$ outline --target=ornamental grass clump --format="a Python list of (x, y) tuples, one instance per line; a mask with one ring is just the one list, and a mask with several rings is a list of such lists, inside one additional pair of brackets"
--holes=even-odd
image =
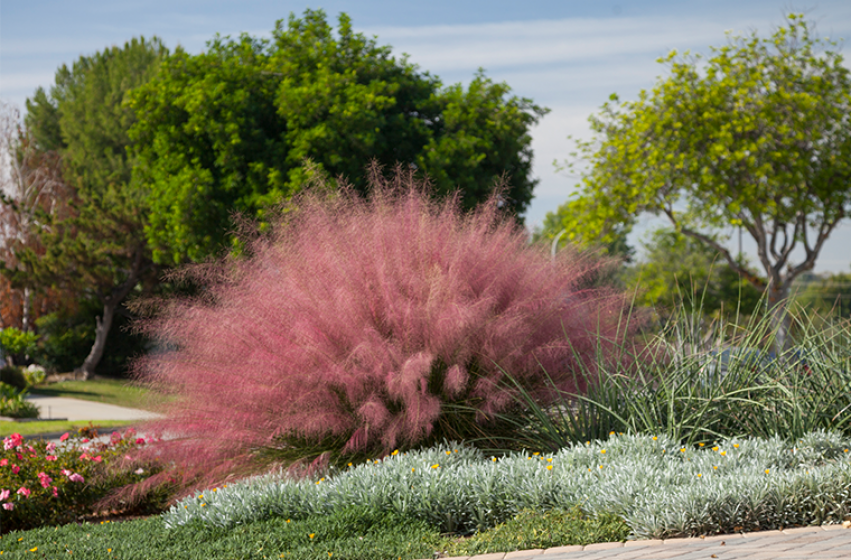
[[(268, 233), (246, 240), (244, 255), (189, 271), (203, 295), (168, 302), (145, 329), (167, 350), (150, 356), (137, 365), (142, 379), (169, 396), (162, 408), (166, 418), (149, 428), (163, 430), (169, 437), (155, 451), (175, 463), (186, 478), (203, 473), (207, 481), (301, 459), (356, 461), (360, 457), (429, 444), (449, 438), (466, 440), (493, 437), (513, 424), (495, 422), (496, 414), (519, 414), (517, 386), (546, 406), (556, 391), (582, 391), (573, 372), (593, 368), (616, 335), (623, 297), (589, 285), (600, 264), (567, 252), (552, 261), (545, 252), (529, 245), (524, 231), (501, 211), (498, 193), (470, 214), (460, 211), (457, 196), (439, 203), (428, 197), (428, 186), (399, 171), (389, 180), (373, 169), (370, 196), (364, 199), (345, 187), (335, 194), (315, 188), (273, 219)], [(510, 372), (514, 382), (506, 383), (505, 372)]]

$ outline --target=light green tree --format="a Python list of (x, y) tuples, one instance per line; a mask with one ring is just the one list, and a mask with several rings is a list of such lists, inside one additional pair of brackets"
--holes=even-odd
[[(681, 233), (716, 250), (731, 268), (762, 289), (761, 277), (742, 262), (714, 236), (722, 227), (739, 226), (756, 241), (758, 259), (768, 283), (768, 303), (775, 309), (774, 320), (779, 329), (778, 345), (785, 346), (785, 303), (793, 279), (814, 267), (821, 249), (838, 223), (847, 216), (851, 202), (851, 78), (835, 43), (812, 35), (811, 25), (798, 15), (790, 15), (785, 26), (778, 28), (770, 38), (760, 38), (755, 32), (746, 36), (729, 36), (727, 45), (713, 49), (709, 59), (671, 54), (659, 61), (670, 66), (670, 75), (659, 80), (651, 92), (642, 91), (636, 101), (620, 102), (615, 94), (590, 121), (595, 139), (578, 143), (579, 153), (591, 163), (576, 194), (563, 208), (583, 224), (584, 235), (607, 244), (620, 227), (631, 226), (642, 211), (663, 216)], [(794, 250), (802, 249), (803, 259), (793, 259)]]

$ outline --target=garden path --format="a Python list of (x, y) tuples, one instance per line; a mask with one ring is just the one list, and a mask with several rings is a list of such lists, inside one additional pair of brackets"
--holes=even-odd
[[(769, 531), (720, 535), (702, 538), (687, 538), (664, 540), (641, 540), (624, 543), (602, 543), (583, 546), (570, 546), (541, 550), (531, 550), (470, 556), (469, 560), (597, 560), (607, 559), (630, 560), (702, 560), (707, 559), (730, 560), (792, 560), (851, 559), (851, 524), (846, 522), (845, 526), (839, 525), (794, 528), (781, 531)], [(464, 560), (468, 557), (457, 557), (450, 560)]]

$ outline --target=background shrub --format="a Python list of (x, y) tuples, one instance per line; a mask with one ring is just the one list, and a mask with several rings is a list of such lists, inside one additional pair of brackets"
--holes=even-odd
[[(567, 252), (553, 262), (545, 252), (527, 244), (525, 231), (501, 214), (498, 194), (471, 214), (460, 211), (457, 198), (439, 203), (428, 198), (426, 186), (399, 172), (388, 181), (374, 168), (371, 177), (372, 195), (364, 200), (346, 188), (337, 196), (316, 188), (272, 221), (271, 233), (244, 241), (246, 256), (191, 270), (188, 275), (207, 289), (197, 298), (172, 300), (144, 329), (166, 350), (138, 363), (138, 373), (154, 387), (170, 395), (160, 427), (173, 436), (156, 450), (177, 462), (187, 476), (203, 471), (209, 479), (256, 469), (256, 458), (272, 461), (380, 454), (451, 438), (462, 439), (499, 435), (495, 414), (520, 413), (515, 395), (519, 387), (545, 404), (557, 389), (577, 391), (575, 371), (581, 361), (585, 370), (599, 363), (596, 356), (615, 335), (621, 296), (585, 286), (598, 265)], [(517, 384), (505, 382), (508, 370)]]
[(28, 383), (21, 367), (9, 365), (0, 368), (0, 383), (13, 387), (18, 390), (26, 390)]

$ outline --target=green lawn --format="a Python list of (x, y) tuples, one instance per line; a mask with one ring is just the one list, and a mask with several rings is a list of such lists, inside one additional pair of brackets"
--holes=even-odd
[(80, 428), (88, 426), (90, 422), (102, 432), (108, 431), (111, 428), (119, 428), (138, 423), (138, 421), (124, 420), (94, 420), (90, 421), (82, 420), (74, 421), (44, 421), (22, 422), (0, 421), (0, 437), (5, 437), (14, 433), (18, 433), (25, 437), (29, 437), (38, 435), (69, 432), (74, 433)]
[(127, 380), (107, 379), (94, 379), (85, 381), (66, 381), (38, 386), (29, 392), (34, 394), (57, 397), (64, 397), (99, 402), (131, 408), (147, 410), (150, 406), (148, 400), (149, 392)]

